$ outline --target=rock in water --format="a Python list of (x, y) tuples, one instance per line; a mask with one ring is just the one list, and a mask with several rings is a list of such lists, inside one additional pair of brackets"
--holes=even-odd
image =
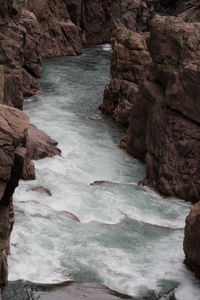
[(134, 298), (127, 295), (121, 294), (114, 291), (106, 287), (99, 284), (93, 283), (83, 283), (68, 281), (58, 284), (36, 284), (29, 282), (16, 281), (9, 283), (8, 287), (4, 291), (2, 300), (16, 300), (29, 299), (29, 295), (31, 294), (31, 299), (34, 300), (38, 299), (45, 300), (86, 300), (84, 299), (91, 300), (115, 300), (130, 299), (134, 300)]
[(197, 278), (200, 279), (200, 200), (199, 202), (195, 204), (186, 219), (185, 233), (184, 242), (183, 246), (184, 246), (185, 259), (184, 261), (187, 267), (194, 272)]
[(56, 155), (61, 155), (61, 151), (57, 146), (58, 143), (54, 140), (52, 139), (46, 134), (35, 126), (33, 125), (29, 125), (26, 136), (26, 146), (28, 154), (29, 155), (31, 159), (36, 160), (42, 159), (46, 157), (52, 157)]
[(52, 196), (52, 194), (50, 190), (42, 186), (38, 186), (33, 188), (32, 188), (29, 190), (34, 191), (40, 193), (45, 194), (49, 196)]
[(70, 212), (66, 211), (64, 211), (60, 212), (64, 215), (65, 215), (70, 219), (77, 222), (80, 222), (80, 219), (74, 214)]

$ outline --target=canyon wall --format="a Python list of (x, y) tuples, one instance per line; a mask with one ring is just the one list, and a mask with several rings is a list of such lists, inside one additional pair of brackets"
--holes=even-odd
[(125, 26), (118, 25), (113, 36), (112, 43), (113, 53), (111, 61), (111, 80), (105, 89), (103, 102), (100, 109), (128, 128), (126, 136), (121, 141), (121, 147), (133, 156), (146, 164), (146, 178), (139, 183), (149, 186), (164, 195), (181, 198), (194, 203), (198, 202), (192, 209), (186, 221), (184, 244), (185, 264), (200, 279), (199, 233), (200, 219), (199, 197), (200, 193), (200, 160), (199, 151), (200, 131), (199, 127), (200, 90), (199, 84), (200, 80), (200, 6), (199, 1), (193, 0), (161, 0), (154, 2), (159, 16), (153, 18), (150, 27), (150, 34), (141, 32), (135, 27), (134, 22), (128, 25), (122, 22)]
[(114, 119), (128, 128), (126, 136), (122, 139), (121, 146), (129, 153), (141, 161), (146, 163), (146, 177), (143, 183), (153, 188), (162, 194), (181, 198), (196, 203), (199, 199), (200, 192), (199, 143), (199, 108), (200, 92), (199, 85), (200, 75), (199, 70), (200, 48), (200, 22), (190, 23), (178, 17), (162, 16), (152, 18), (150, 33), (137, 33), (120, 25), (115, 31), (112, 41), (113, 54), (111, 61), (111, 80), (105, 89), (103, 102), (100, 106), (101, 110), (111, 115)]

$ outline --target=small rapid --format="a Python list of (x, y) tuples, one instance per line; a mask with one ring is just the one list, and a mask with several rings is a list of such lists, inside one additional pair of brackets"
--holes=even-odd
[[(191, 204), (178, 199), (164, 198), (147, 188), (136, 184), (145, 177), (145, 167), (117, 146), (126, 131), (97, 110), (102, 101), (104, 86), (109, 80), (109, 69), (111, 50), (109, 45), (85, 48), (81, 57), (67, 57), (51, 59), (44, 62), (41, 83), (44, 93), (26, 100), (24, 110), (30, 117), (30, 121), (59, 142), (59, 147), (62, 151), (62, 157), (48, 158), (35, 162), (37, 177), (35, 181), (21, 181), (14, 195), (16, 220), (11, 239), (11, 256), (9, 260), (9, 280), (27, 280), (38, 283), (54, 283), (70, 280), (92, 282), (103, 284), (119, 292), (143, 297), (152, 293), (160, 299), (173, 299), (162, 296), (163, 291), (172, 291), (178, 300), (200, 300), (200, 285), (183, 264), (184, 255), (182, 248), (185, 219), (191, 208)], [(42, 185), (52, 191), (52, 197), (29, 189)], [(76, 222), (68, 217), (65, 211), (73, 213), (81, 222)], [(101, 184), (89, 185), (98, 180), (105, 180)]]

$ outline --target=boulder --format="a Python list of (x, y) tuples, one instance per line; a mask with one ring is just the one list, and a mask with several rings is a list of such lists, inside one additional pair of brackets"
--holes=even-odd
[(46, 134), (35, 126), (30, 124), (26, 133), (26, 145), (27, 153), (28, 157), (32, 160), (37, 160), (42, 159), (48, 157), (52, 157), (56, 155), (61, 155), (61, 151), (57, 146), (58, 143), (54, 140), (52, 139)]

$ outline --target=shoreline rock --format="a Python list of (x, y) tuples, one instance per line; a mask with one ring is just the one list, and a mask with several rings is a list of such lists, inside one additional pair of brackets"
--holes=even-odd
[(200, 255), (199, 251), (200, 247), (200, 238), (199, 240), (200, 234), (200, 201), (193, 206), (193, 207), (186, 219), (185, 233), (183, 246), (185, 255), (185, 259), (184, 262), (188, 269), (194, 272), (197, 279), (200, 279)]

